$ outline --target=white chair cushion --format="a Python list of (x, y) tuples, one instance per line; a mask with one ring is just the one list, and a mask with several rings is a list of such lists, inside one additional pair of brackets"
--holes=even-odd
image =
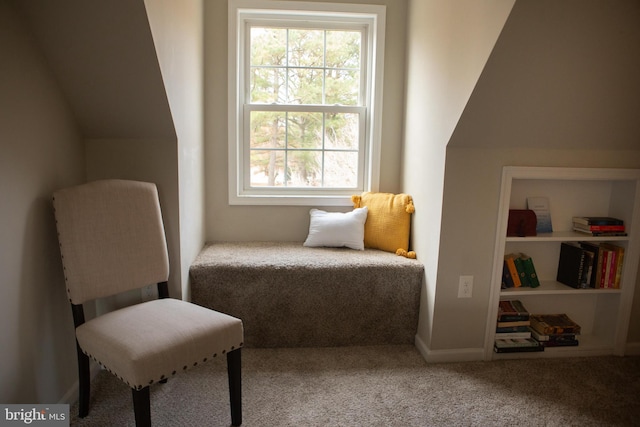
[(111, 312), (84, 323), (76, 329), (76, 337), (83, 352), (99, 363), (134, 389), (141, 389), (153, 383), (239, 348), (243, 345), (243, 325), (240, 319), (180, 300), (167, 298), (147, 302)]

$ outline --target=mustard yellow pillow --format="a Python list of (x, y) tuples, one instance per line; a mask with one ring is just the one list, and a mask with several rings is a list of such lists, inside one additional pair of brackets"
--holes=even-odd
[(415, 210), (411, 196), (406, 194), (400, 194), (365, 192), (360, 195), (353, 195), (351, 198), (355, 208), (368, 207), (368, 213), (364, 228), (364, 246), (398, 254), (410, 258), (416, 258), (415, 252), (408, 251), (411, 215)]

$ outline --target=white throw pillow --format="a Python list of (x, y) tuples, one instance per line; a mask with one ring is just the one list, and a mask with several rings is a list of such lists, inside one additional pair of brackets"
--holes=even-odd
[(345, 213), (339, 212), (328, 212), (316, 209), (310, 209), (310, 222), (309, 233), (307, 238), (303, 245), (309, 247), (347, 247), (358, 250), (364, 250), (364, 226), (367, 216), (368, 210), (367, 206), (362, 208), (357, 208), (350, 212)]

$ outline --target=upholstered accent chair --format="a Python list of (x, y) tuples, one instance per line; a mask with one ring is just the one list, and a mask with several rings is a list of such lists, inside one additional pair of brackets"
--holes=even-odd
[[(66, 285), (74, 319), (79, 370), (79, 417), (88, 416), (90, 395), (90, 357), (132, 388), (136, 426), (147, 426), (151, 424), (150, 401), (150, 386), (210, 360), (227, 355), (232, 426), (240, 425), (242, 421), (241, 392), (241, 348), (243, 344), (243, 325), (241, 320), (185, 301), (169, 298), (168, 285), (169, 265), (167, 248), (157, 188), (151, 183), (121, 180), (101, 180), (54, 192), (53, 203)], [(86, 320), (83, 303), (156, 284), (158, 288), (158, 299), (135, 304)]]

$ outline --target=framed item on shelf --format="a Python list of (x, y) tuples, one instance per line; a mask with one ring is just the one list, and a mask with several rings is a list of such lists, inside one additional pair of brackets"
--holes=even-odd
[(536, 215), (537, 221), (536, 229), (537, 233), (549, 233), (553, 232), (549, 199), (548, 197), (527, 197), (527, 204), (528, 208), (534, 211)]
[(536, 225), (537, 221), (535, 212), (531, 210), (510, 209), (509, 214), (507, 230), (507, 236), (516, 236), (521, 237), (532, 236), (536, 236)]

